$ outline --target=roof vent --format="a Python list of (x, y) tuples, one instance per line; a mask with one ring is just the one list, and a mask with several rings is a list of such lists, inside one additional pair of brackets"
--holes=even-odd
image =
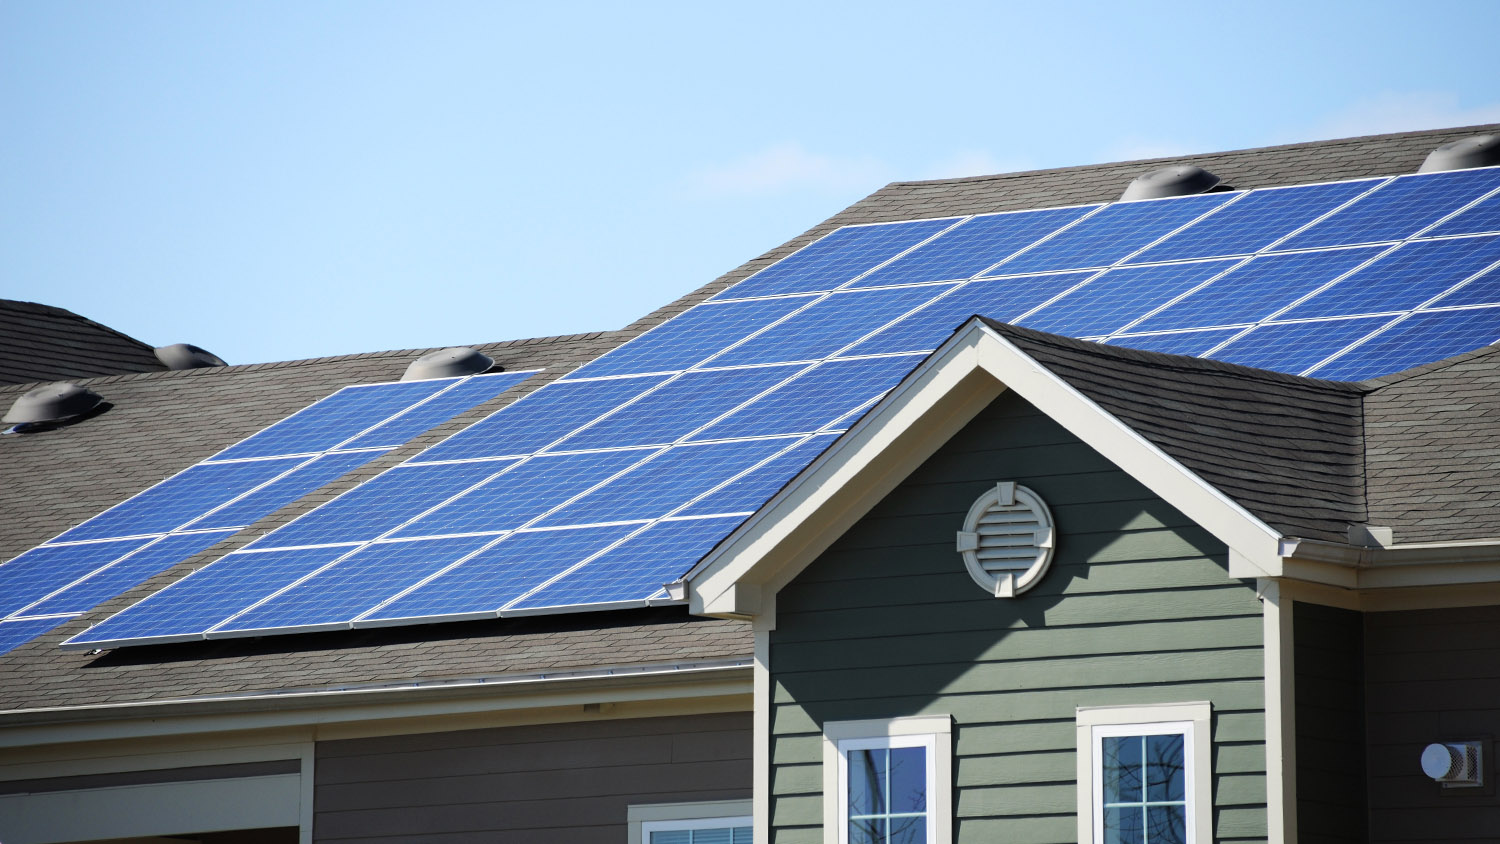
[(200, 347), (191, 344), (179, 343), (154, 349), (155, 357), (172, 371), (226, 366), (225, 362), (217, 356)]
[(1440, 145), (1431, 152), (1418, 169), (1419, 173), (1436, 172), (1500, 165), (1500, 135), (1489, 134), (1468, 137)]
[(1215, 188), (1221, 181), (1219, 177), (1195, 165), (1174, 165), (1152, 171), (1136, 178), (1129, 184), (1121, 197), (1121, 201), (1127, 201), (1188, 195), (1203, 193)]
[(401, 381), (426, 380), (440, 378), (460, 377), (485, 372), (494, 367), (494, 361), (487, 356), (469, 347), (454, 347), (425, 354), (411, 363), (402, 377)]
[(1006, 480), (980, 496), (971, 508), (957, 537), (957, 547), (972, 579), (989, 593), (998, 598), (1013, 598), (1036, 585), (1050, 566), (1055, 545), (1052, 515), (1046, 505), (1033, 490)]
[(18, 397), (0, 422), (19, 430), (69, 421), (85, 415), (98, 408), (103, 402), (102, 397), (93, 391), (68, 382), (57, 382), (33, 389)]

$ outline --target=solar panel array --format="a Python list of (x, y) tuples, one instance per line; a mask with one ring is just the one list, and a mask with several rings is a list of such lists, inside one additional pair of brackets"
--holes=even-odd
[(1200, 356), (1320, 377), (1356, 379), (1385, 374), (1489, 344), (1500, 334), (1500, 168), (843, 228), (337, 498), (71, 639), (70, 647), (91, 647), (635, 606), (670, 600), (663, 584), (679, 577), (814, 458), (972, 314), (1107, 343)]
[(468, 377), (346, 387), (0, 566), (0, 654), (23, 643), (215, 545), (271, 513), (519, 383), (534, 372), (512, 372)]

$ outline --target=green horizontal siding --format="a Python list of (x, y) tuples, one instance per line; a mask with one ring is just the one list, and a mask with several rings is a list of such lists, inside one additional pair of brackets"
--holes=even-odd
[[(1265, 840), (1265, 810), (1262, 616), (1252, 586), (1228, 577), (1223, 544), (1018, 398), (1007, 393), (992, 405), (853, 527), (778, 595), (778, 626), (772, 635), (772, 822), (774, 844), (822, 841), (822, 723), (834, 721), (930, 714), (952, 715), (955, 726), (955, 834), (958, 842), (1072, 842), (1076, 837), (1076, 707), (1210, 699), (1214, 705), (1215, 836), (1226, 841)], [(971, 502), (999, 480), (1015, 480), (1039, 492), (1055, 514), (1059, 543), (1052, 569), (1038, 586), (1015, 601), (990, 598), (968, 577), (953, 542)]]

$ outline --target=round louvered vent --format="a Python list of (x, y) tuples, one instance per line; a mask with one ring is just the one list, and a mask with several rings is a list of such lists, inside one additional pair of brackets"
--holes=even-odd
[(962, 531), (957, 535), (957, 549), (962, 555), (969, 573), (978, 584), (997, 597), (1014, 597), (1035, 585), (1045, 573), (1052, 559), (1054, 544), (1053, 520), (1047, 506), (1032, 490), (1011, 482), (1001, 482), (978, 499), (970, 509)]

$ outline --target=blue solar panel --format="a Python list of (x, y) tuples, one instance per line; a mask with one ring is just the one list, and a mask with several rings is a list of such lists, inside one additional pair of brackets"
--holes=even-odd
[(226, 539), (235, 532), (223, 531), (170, 535), (121, 559), (62, 591), (28, 608), (25, 614), (38, 615), (85, 612), (102, 602), (134, 587)]
[(308, 493), (385, 454), (384, 449), (358, 452), (336, 452), (322, 455), (248, 494), (190, 523), (187, 527), (191, 529), (236, 528), (248, 526)]
[(1120, 203), (1106, 207), (1053, 237), (999, 265), (990, 274), (1015, 274), (1109, 266), (1239, 195), (1231, 193), (1217, 193), (1170, 199)]
[(212, 459), (225, 460), (319, 452), (333, 448), (353, 436), (453, 384), (453, 379), (402, 382), (345, 388), (305, 408), (219, 453)]
[(1500, 193), (1496, 193), (1452, 217), (1424, 235), (1428, 236), (1441, 236), (1500, 232)]
[(0, 622), (0, 656), (46, 633), (72, 618), (54, 618), (33, 618)]
[(833, 290), (957, 222), (957, 218), (871, 226), (859, 226), (840, 229), (718, 294), (715, 299), (743, 298)]
[(199, 464), (147, 490), (70, 530), (51, 541), (62, 542), (168, 532), (203, 513), (253, 489), (303, 462), (305, 458), (293, 457), (222, 464)]
[(397, 537), (409, 537), (504, 531), (520, 527), (653, 454), (651, 449), (625, 450), (539, 456), (524, 462), (392, 534)]
[(494, 540), (494, 537), (449, 537), (434, 539), (368, 545), (236, 617), (213, 628), (212, 633), (217, 634), (233, 631), (243, 633), (284, 628), (322, 628), (351, 625), (353, 619)]
[(156, 593), (69, 640), (69, 644), (80, 645), (123, 640), (162, 641), (197, 639), (210, 627), (329, 563), (348, 551), (348, 547), (321, 547), (232, 553)]
[(1090, 271), (972, 281), (885, 328), (849, 350), (849, 355), (860, 355), (933, 350), (948, 338), (961, 325), (976, 314), (1011, 323), (1031, 309), (1088, 278)]
[(801, 371), (799, 365), (690, 372), (607, 418), (565, 439), (556, 446), (556, 450), (579, 450), (669, 443), (687, 435), (735, 407)]
[(586, 377), (669, 371), (685, 369), (813, 301), (812, 295), (782, 298), (701, 304), (568, 375), (569, 380)]
[(1235, 265), (1235, 259), (1119, 268), (1100, 275), (1017, 322), (1027, 327), (1078, 337), (1108, 334), (1125, 328), (1141, 315), (1204, 282)]
[(1086, 206), (981, 216), (970, 219), (936, 239), (917, 248), (855, 282), (851, 287), (865, 287), (925, 282), (969, 279), (1010, 256), (1020, 249), (1077, 219), (1098, 206)]
[(1451, 287), (1500, 260), (1500, 235), (1408, 243), (1282, 314), (1278, 318), (1295, 319), (1396, 311), (1412, 309), (1439, 295)]
[(1361, 247), (1329, 251), (1264, 255), (1231, 270), (1226, 274), (1133, 326), (1131, 330), (1137, 332), (1253, 323), (1267, 318), (1288, 304), (1330, 282), (1378, 254), (1388, 247)]
[(536, 371), (518, 371), (472, 376), (353, 439), (340, 445), (341, 449), (399, 446), (473, 408), (498, 396), (510, 388), (534, 375)]
[(689, 516), (729, 513), (748, 513), (757, 509), (819, 455), (837, 438), (838, 434), (819, 434), (798, 442), (744, 475), (683, 509), (678, 515)]
[(744, 519), (739, 516), (706, 519), (658, 522), (620, 545), (605, 552), (574, 571), (506, 608), (519, 609), (639, 602), (659, 591), (664, 584), (679, 578)]
[(1200, 329), (1167, 333), (1118, 335), (1105, 341), (1110, 345), (1121, 346), (1139, 350), (1190, 356), (1201, 356), (1242, 331), (1243, 327)]
[(1442, 297), (1433, 303), (1432, 307), (1448, 307), (1490, 304), (1500, 304), (1500, 266), (1489, 270)]
[(1301, 233), (1278, 245), (1277, 249), (1295, 249), (1398, 240), (1413, 235), (1500, 185), (1500, 167), (1489, 170), (1466, 170), (1404, 176), (1382, 186)]
[(1299, 227), (1312, 221), (1381, 183), (1379, 179), (1312, 185), (1252, 192), (1131, 258), (1131, 264), (1250, 254), (1257, 252)]
[(47, 546), (33, 548), (0, 566), (0, 618), (20, 611), (37, 601), (144, 545), (147, 540), (133, 539), (75, 545)]
[(1343, 380), (1360, 380), (1388, 374), (1462, 353), (1500, 341), (1500, 307), (1419, 313), (1399, 323), (1310, 374), (1316, 377)]
[(1254, 367), (1299, 374), (1393, 319), (1387, 316), (1369, 317), (1282, 324), (1269, 324), (1258, 327), (1210, 355), (1213, 359)]
[(410, 592), (367, 614), (361, 622), (438, 617), (494, 617), (502, 607), (640, 527), (630, 524), (515, 533)]
[(856, 408), (875, 399), (893, 387), (923, 360), (922, 354), (834, 361), (820, 364), (738, 410), (694, 436), (698, 440), (772, 436), (816, 431)]
[(285, 547), (330, 543), (362, 542), (376, 538), (467, 489), (503, 471), (516, 461), (502, 460), (472, 463), (401, 466), (388, 471), (262, 537), (253, 544), (258, 548)]
[(916, 287), (836, 293), (798, 313), (763, 333), (713, 359), (710, 366), (732, 366), (825, 358), (950, 289), (953, 285), (925, 285)]
[(675, 447), (619, 476), (608, 483), (538, 521), (536, 527), (563, 526), (650, 519), (662, 516), (730, 479), (781, 449), (785, 441), (760, 439)]
[(527, 454), (536, 451), (639, 395), (663, 381), (663, 376), (653, 376), (578, 382), (559, 382), (547, 385), (419, 454), (413, 461), (422, 462)]

